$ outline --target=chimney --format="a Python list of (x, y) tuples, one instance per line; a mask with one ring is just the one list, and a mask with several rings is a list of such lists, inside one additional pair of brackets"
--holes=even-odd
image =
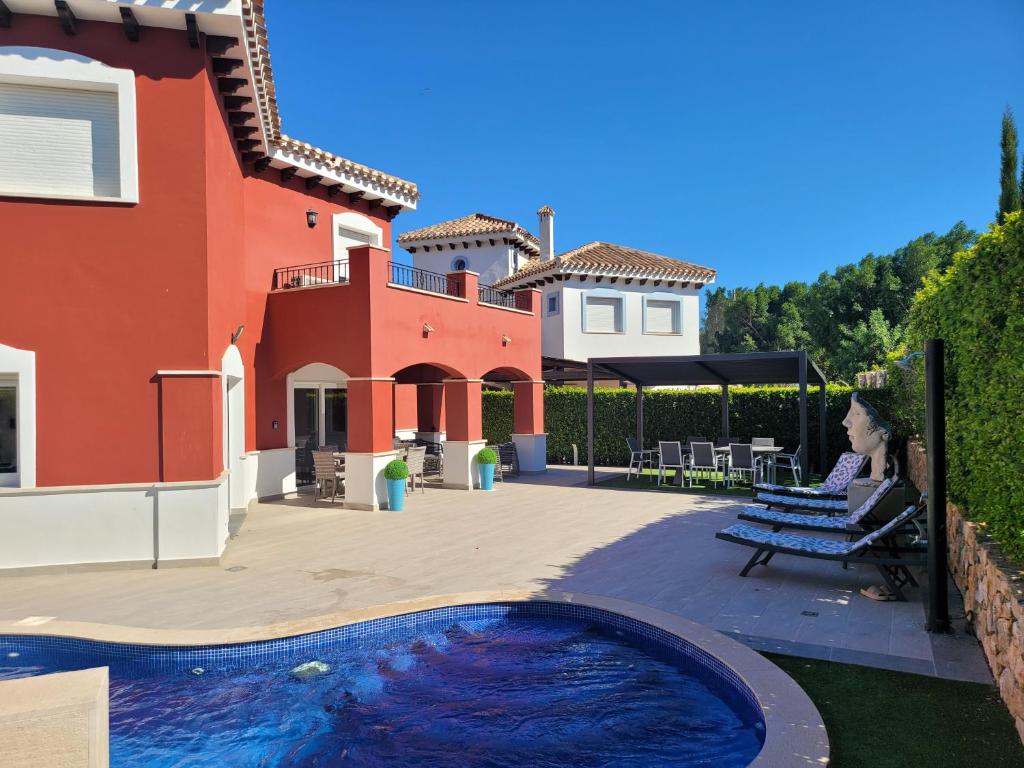
[(554, 211), (550, 206), (544, 205), (537, 212), (539, 220), (540, 261), (551, 261), (554, 257)]

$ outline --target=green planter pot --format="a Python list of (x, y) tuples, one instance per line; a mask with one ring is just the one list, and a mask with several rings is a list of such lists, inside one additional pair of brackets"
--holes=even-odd
[(495, 467), (493, 464), (479, 464), (481, 486), (481, 490), (485, 490), (488, 491), (493, 490)]
[(391, 511), (404, 511), (406, 479), (391, 480), (387, 479), (388, 502), (388, 506)]

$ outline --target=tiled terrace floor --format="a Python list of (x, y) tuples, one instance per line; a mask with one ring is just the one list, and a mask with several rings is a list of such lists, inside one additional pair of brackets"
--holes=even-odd
[[(601, 594), (653, 606), (711, 626), (757, 648), (969, 680), (992, 682), (979, 647), (957, 619), (955, 635), (936, 637), (925, 632), (921, 590), (912, 590), (910, 603), (876, 603), (860, 596), (857, 589), (878, 581), (877, 573), (861, 568), (844, 571), (833, 563), (780, 556), (744, 580), (737, 575), (750, 552), (714, 538), (713, 533), (734, 520), (735, 498), (585, 487), (583, 471), (553, 468), (547, 475), (506, 483), (491, 494), (430, 489), (409, 499), (405, 513), (350, 511), (305, 497), (254, 505), (217, 566), (0, 577), (0, 627), (31, 616), (149, 628), (214, 628), (259, 626), (432, 595), (474, 591), (530, 589)], [(952, 616), (963, 616), (954, 588)]]

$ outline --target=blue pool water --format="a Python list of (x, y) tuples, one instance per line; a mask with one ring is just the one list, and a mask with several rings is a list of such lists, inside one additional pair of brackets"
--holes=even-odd
[[(251, 766), (418, 766), (558, 767), (563, 766), (745, 766), (757, 755), (763, 740), (763, 719), (748, 689), (717, 661), (672, 635), (607, 612), (525, 604), (493, 604), (423, 612), (270, 643), (188, 649), (153, 648), (40, 637), (0, 637), (0, 679), (97, 666), (110, 666), (111, 765), (128, 767)], [(295, 671), (300, 664), (320, 662), (316, 670)]]

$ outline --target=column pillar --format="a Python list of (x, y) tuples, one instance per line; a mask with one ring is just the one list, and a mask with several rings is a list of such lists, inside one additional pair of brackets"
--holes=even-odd
[(512, 439), (516, 447), (521, 472), (528, 474), (546, 472), (546, 434), (544, 430), (544, 381), (513, 381), (514, 411)]
[(479, 471), (475, 455), (487, 444), (482, 438), (481, 387), (482, 379), (445, 379), (444, 386), (447, 438), (444, 444), (444, 487), (465, 490), (471, 490), (479, 485)]
[(387, 495), (386, 482), (383, 476), (383, 467), (398, 455), (393, 447), (394, 428), (393, 419), (393, 401), (394, 379), (389, 377), (353, 377), (348, 379), (348, 450), (345, 454), (345, 508), (375, 511), (386, 505)]

